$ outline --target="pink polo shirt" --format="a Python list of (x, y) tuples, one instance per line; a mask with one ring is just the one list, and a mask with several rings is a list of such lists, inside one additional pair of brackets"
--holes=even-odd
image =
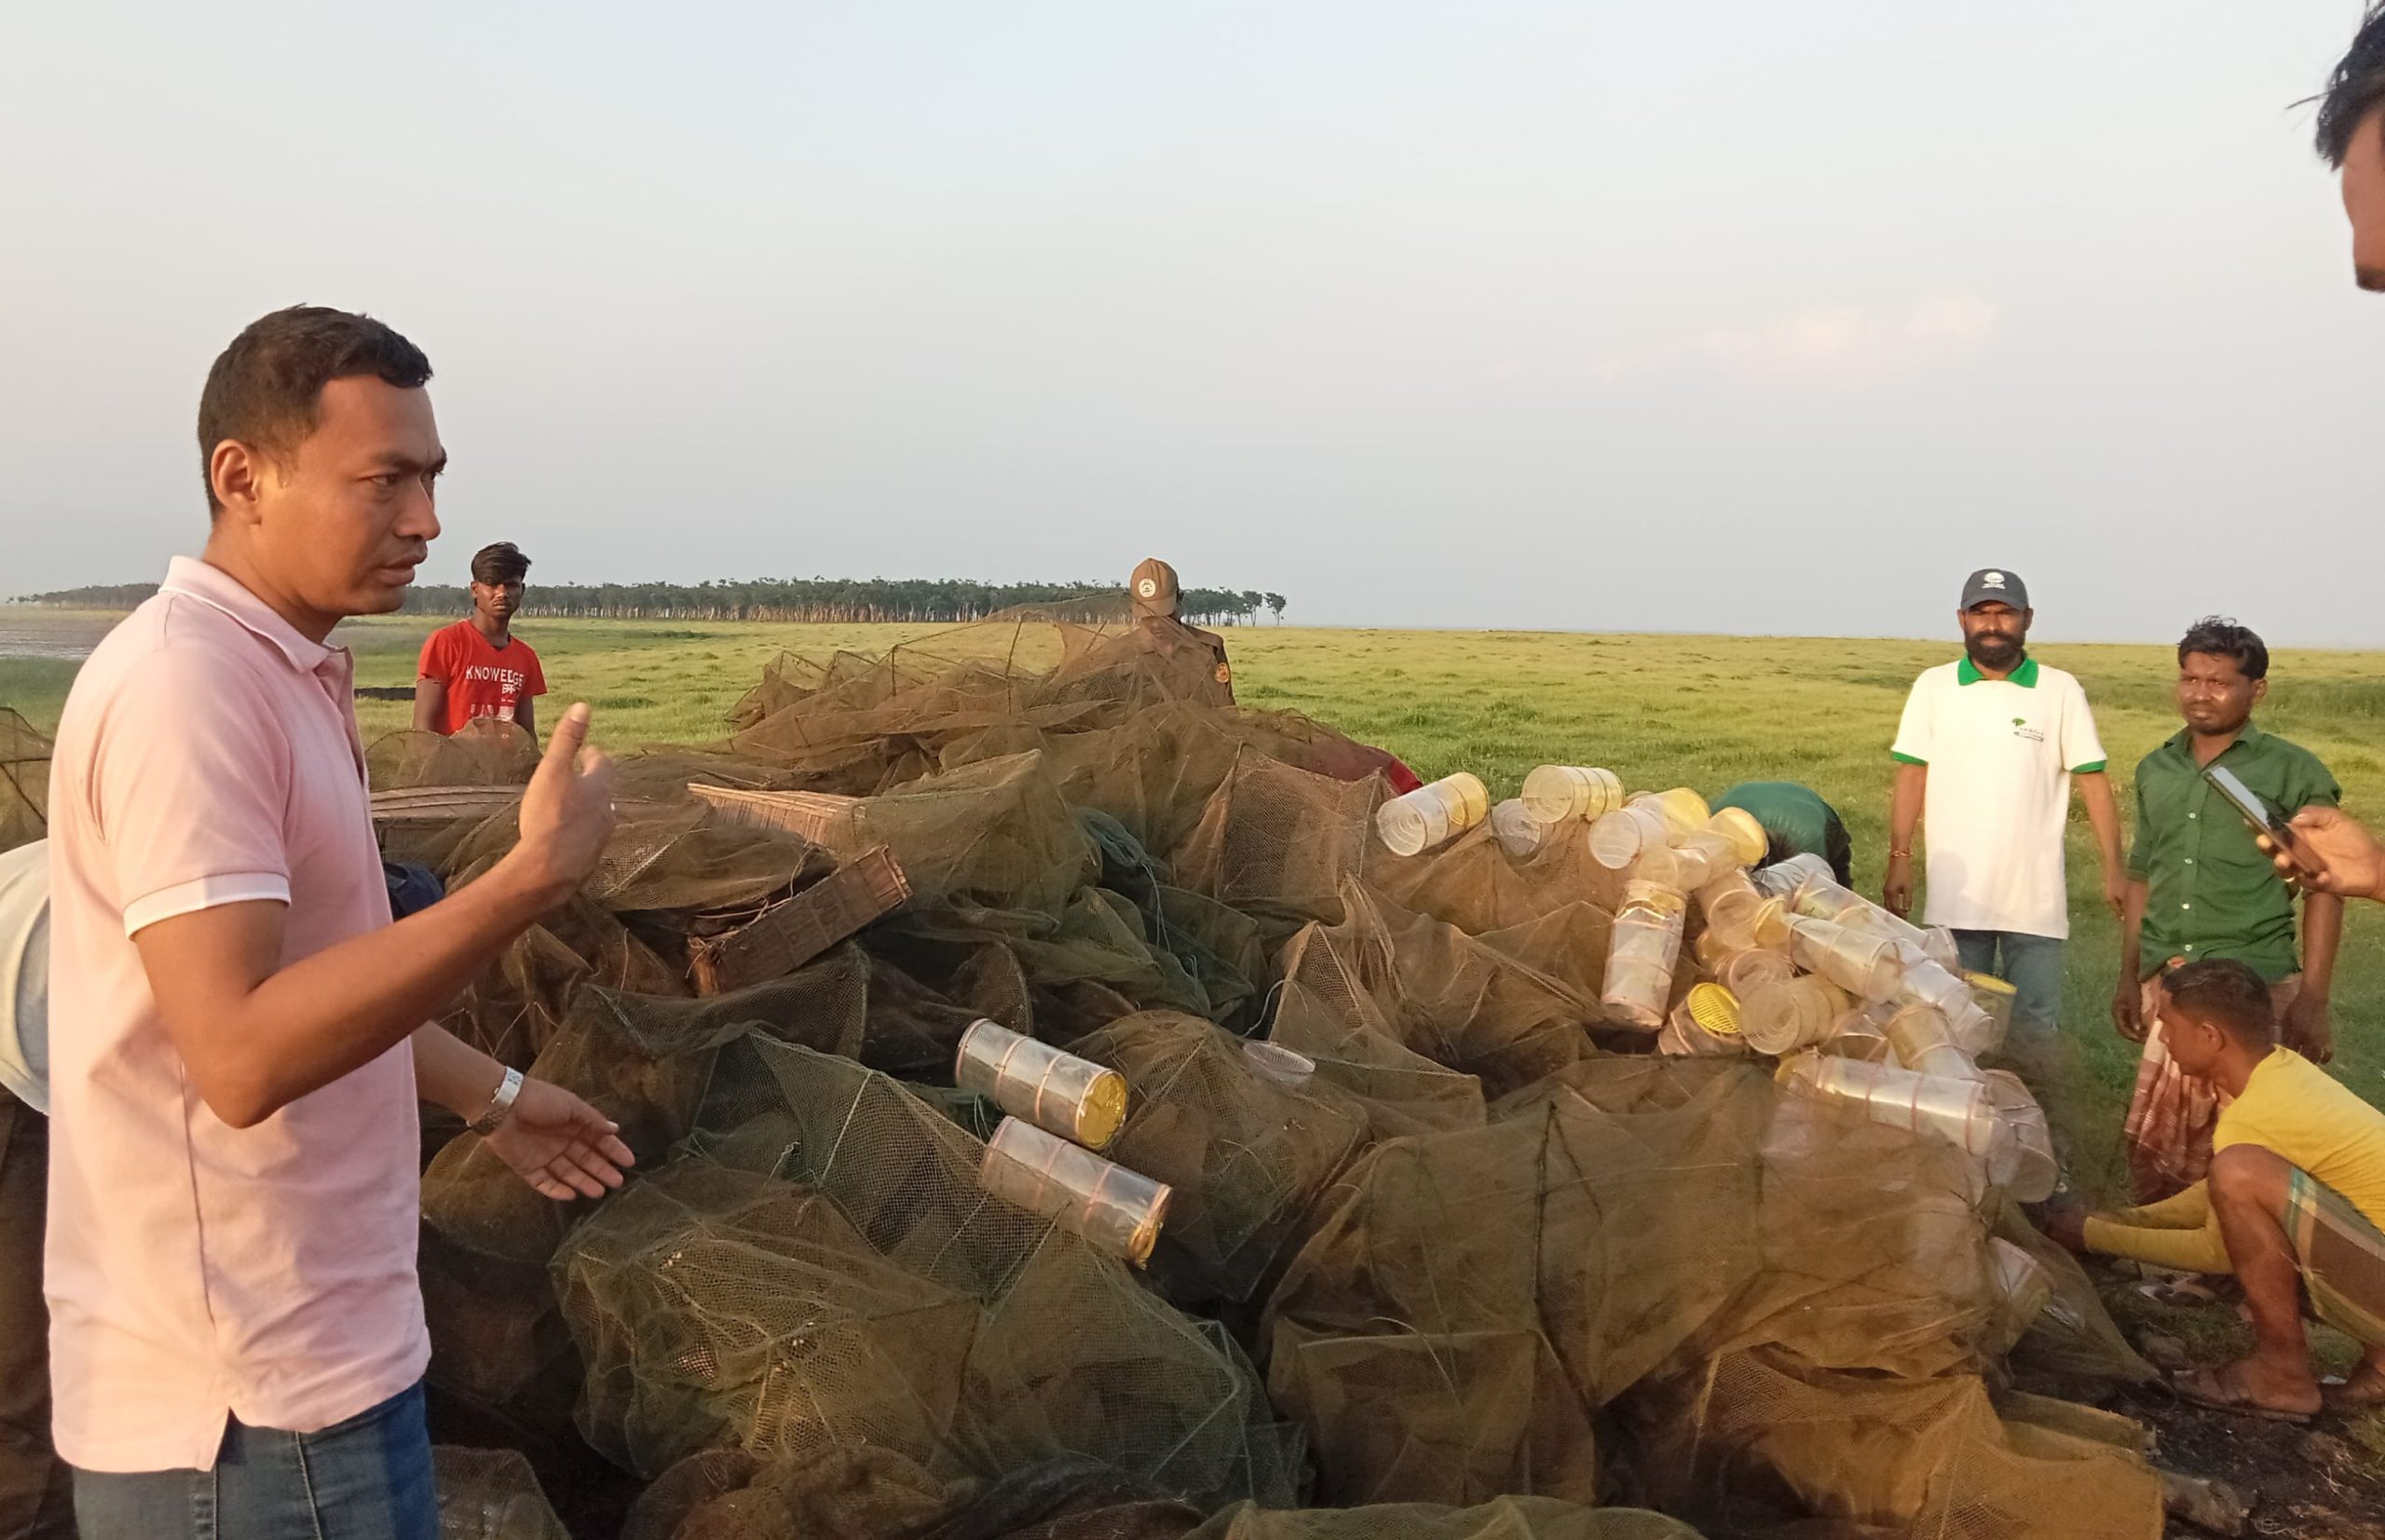
[(224, 1124), (199, 1098), (164, 1027), (131, 936), (146, 925), (220, 904), (265, 899), (287, 903), (285, 964), (390, 922), (352, 707), (352, 658), (304, 638), (228, 575), (198, 561), (176, 560), (161, 591), (109, 634), (81, 670), (63, 715), (51, 769), (51, 1141), (47, 1271), (57, 1449), (75, 1466), (110, 1472), (211, 1467), (227, 1422), (308, 1433), (347, 1419), (409, 1387), (429, 1356), (416, 1273), (419, 1141), (412, 1057), (405, 1043), (245, 1131)]

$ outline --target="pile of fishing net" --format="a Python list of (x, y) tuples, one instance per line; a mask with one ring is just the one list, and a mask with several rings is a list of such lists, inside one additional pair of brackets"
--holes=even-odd
[(17, 711), (0, 705), (0, 852), (11, 850), (45, 838), (50, 745)]
[[(1657, 997), (1633, 1004), (1648, 884), (1715, 852), (1678, 830), (1610, 867), (1580, 808), (1530, 830), (1474, 813), (1399, 856), (1380, 753), (1293, 714), (1198, 705), (1198, 682), (1125, 633), (1014, 616), (869, 657), (783, 658), (743, 701), (719, 744), (627, 756), (619, 828), (597, 879), (478, 978), (445, 1024), (511, 1064), (577, 1089), (621, 1124), (640, 1165), (620, 1193), (564, 1207), (535, 1197), (453, 1123), (427, 1123), (423, 1268), (442, 1432), (511, 1456), (447, 1452), (450, 1534), (525, 1540), (562, 1533), (539, 1484), (581, 1534), (663, 1540), (869, 1536), (1435, 1540), (1854, 1535), (2014, 1540), (2158, 1535), (2160, 1494), (2133, 1426), (2072, 1401), (2144, 1374), (2075, 1266), (2018, 1218), (2018, 1167), (1729, 1042), (1691, 1050), (1692, 998), (1738, 951), (1780, 951), (1773, 983), (1809, 976), (1820, 952), (1681, 906)], [(443, 741), (403, 735), (372, 750), (385, 847), (464, 885), (508, 848), (532, 747), (501, 728)], [(990, 1045), (1075, 1079), (1057, 1110), (972, 1071)]]

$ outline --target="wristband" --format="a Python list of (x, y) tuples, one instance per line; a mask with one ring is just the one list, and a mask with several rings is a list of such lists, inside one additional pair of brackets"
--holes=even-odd
[(1890, 858), (1902, 858), (1909, 859), (1912, 853), (1911, 850), (1900, 850), (1892, 848), (1888, 852)]
[(470, 1132), (486, 1137), (500, 1127), (509, 1116), (523, 1085), (525, 1077), (519, 1070), (508, 1068), (488, 1109), (470, 1124)]

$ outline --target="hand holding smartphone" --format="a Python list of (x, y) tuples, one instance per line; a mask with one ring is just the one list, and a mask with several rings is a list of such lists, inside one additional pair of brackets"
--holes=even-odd
[(2274, 852), (2289, 860), (2298, 874), (2313, 877), (2325, 873), (2327, 866), (2296, 833), (2285, 816), (2273, 811), (2228, 769), (2215, 764), (2204, 768), (2202, 773), (2206, 781), (2240, 813), (2256, 836), (2266, 840)]

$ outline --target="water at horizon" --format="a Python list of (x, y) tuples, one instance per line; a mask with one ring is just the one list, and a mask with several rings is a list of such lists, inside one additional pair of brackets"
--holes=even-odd
[(19, 624), (0, 618), (0, 657), (78, 661), (88, 657), (115, 623), (114, 618), (46, 621), (34, 625)]

